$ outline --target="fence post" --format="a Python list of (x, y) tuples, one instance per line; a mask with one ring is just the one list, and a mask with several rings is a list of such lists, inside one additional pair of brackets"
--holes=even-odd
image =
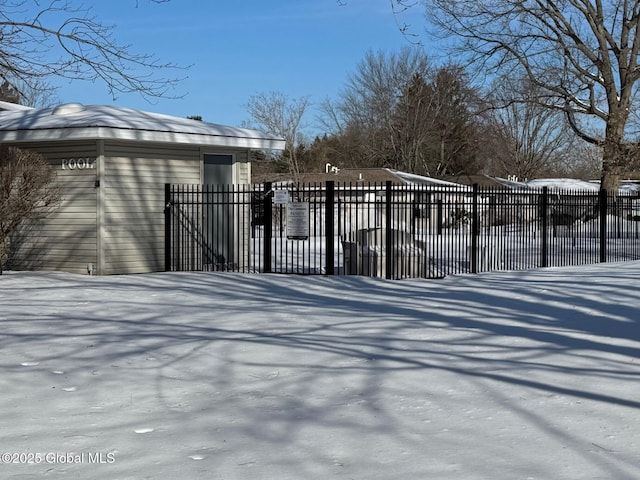
[(165, 264), (164, 271), (166, 272), (171, 271), (171, 201), (171, 185), (166, 182), (164, 190), (164, 213), (165, 235), (164, 239), (165, 241)]
[(607, 225), (608, 193), (606, 189), (601, 188), (599, 192), (599, 206), (600, 232), (600, 262), (603, 263), (607, 261)]
[(272, 197), (273, 195), (271, 182), (264, 182), (263, 210), (264, 214), (263, 247), (263, 273), (271, 273), (272, 253)]
[(392, 182), (388, 179), (386, 182), (385, 209), (385, 276), (386, 279), (392, 279), (392, 271), (394, 263), (393, 260), (394, 247), (393, 243), (392, 226)]
[(541, 267), (545, 268), (548, 267), (548, 187), (544, 186), (542, 191), (541, 208), (541, 214), (542, 229), (541, 237), (542, 235), (541, 256)]
[(326, 259), (325, 272), (326, 275), (335, 275), (335, 260), (334, 256), (335, 252), (334, 214), (335, 190), (335, 181), (327, 181), (326, 183), (325, 196), (325, 217), (326, 221), (325, 228)]
[(471, 273), (475, 274), (478, 273), (478, 236), (479, 232), (478, 205), (478, 184), (473, 184), (472, 216), (471, 233)]

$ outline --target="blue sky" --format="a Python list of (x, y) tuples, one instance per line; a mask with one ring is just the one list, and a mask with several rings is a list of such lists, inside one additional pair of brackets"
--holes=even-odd
[[(93, 12), (102, 22), (116, 25), (115, 36), (119, 43), (131, 44), (135, 51), (155, 54), (162, 61), (192, 66), (184, 72), (185, 78), (178, 90), (186, 95), (183, 99), (162, 99), (150, 103), (137, 94), (120, 95), (114, 102), (103, 84), (63, 80), (58, 94), (60, 101), (90, 104), (111, 104), (179, 116), (200, 115), (207, 121), (235, 126), (249, 119), (245, 106), (250, 96), (260, 92), (278, 91), (295, 98), (309, 95), (314, 105), (328, 97), (334, 99), (367, 50), (396, 51), (410, 43), (398, 29), (398, 22), (411, 24), (411, 32), (418, 34), (429, 54), (429, 40), (424, 32), (426, 23), (420, 6), (395, 18), (389, 0), (348, 0), (344, 6), (339, 6), (336, 0), (174, 0), (156, 5), (147, 0), (110, 0), (94, 2)], [(313, 108), (307, 121), (313, 122)]]

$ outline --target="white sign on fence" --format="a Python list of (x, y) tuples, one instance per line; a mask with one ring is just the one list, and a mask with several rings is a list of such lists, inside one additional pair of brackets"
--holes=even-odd
[(308, 202), (296, 202), (292, 203), (288, 203), (286, 207), (286, 223), (287, 239), (292, 240), (308, 240), (309, 236), (310, 212)]
[(273, 203), (277, 205), (284, 205), (289, 203), (289, 192), (286, 190), (274, 190), (274, 192)]

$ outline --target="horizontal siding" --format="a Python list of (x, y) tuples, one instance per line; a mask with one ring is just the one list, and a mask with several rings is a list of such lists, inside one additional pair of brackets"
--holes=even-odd
[[(52, 212), (42, 219), (26, 222), (12, 238), (12, 255), (9, 268), (20, 269), (55, 270), (86, 274), (88, 263), (97, 264), (97, 234), (96, 213), (97, 199), (95, 183), (96, 179), (96, 168), (71, 169), (63, 167), (63, 160), (68, 159), (87, 158), (95, 162), (96, 154), (95, 142), (64, 142), (20, 146), (43, 154), (54, 168), (57, 183), (61, 186), (61, 199)], [(91, 162), (84, 162), (86, 166)]]
[(136, 237), (141, 236), (156, 236), (164, 233), (164, 222), (160, 221), (152, 223), (147, 222), (143, 224), (138, 225), (136, 229), (132, 229), (128, 226), (125, 226), (121, 224), (112, 224), (107, 232), (104, 233), (103, 238), (111, 240), (121, 237), (130, 236)]
[(91, 140), (86, 141), (68, 142), (49, 142), (27, 143), (14, 144), (20, 148), (37, 152), (41, 154), (51, 161), (66, 158), (71, 158), (88, 157), (95, 158), (97, 155), (96, 141)]
[[(13, 237), (14, 247), (11, 260), (13, 268), (69, 271), (79, 273), (87, 273), (87, 264), (97, 265), (99, 238), (104, 252), (102, 273), (136, 273), (162, 270), (164, 266), (164, 183), (197, 184), (201, 183), (201, 158), (204, 151), (198, 147), (104, 141), (104, 162), (98, 187), (97, 142), (92, 140), (74, 142), (46, 142), (19, 146), (43, 154), (55, 168), (57, 182), (62, 186), (63, 196), (57, 208), (44, 219), (27, 224)], [(247, 163), (249, 151), (228, 149), (207, 149), (205, 153), (234, 153), (236, 160), (234, 178), (237, 183), (250, 183), (250, 167)], [(100, 190), (102, 215), (100, 232), (97, 224), (98, 194)]]
[(146, 247), (140, 244), (136, 246), (132, 246), (124, 252), (118, 249), (116, 245), (112, 244), (105, 248), (105, 250), (111, 257), (110, 265), (120, 264), (131, 261), (142, 262), (156, 261), (154, 262), (164, 261), (164, 248), (158, 248)]
[(246, 171), (247, 179), (246, 183), (249, 184), (253, 183), (252, 182), (252, 165), (251, 163), (247, 163), (246, 166)]
[(9, 268), (18, 270), (47, 269), (54, 269), (64, 271), (85, 271), (87, 263), (97, 263), (95, 220), (94, 218), (94, 227), (89, 229), (84, 225), (80, 225), (76, 228), (69, 226), (64, 230), (55, 225), (44, 223), (34, 236), (33, 230), (24, 236), (18, 234), (12, 236), (12, 255)]
[[(148, 183), (161, 183), (165, 180), (171, 180), (176, 173), (180, 174), (181, 166), (179, 164), (169, 167), (167, 166), (157, 167), (157, 171), (150, 171), (148, 168), (156, 168), (151, 166), (145, 169), (140, 167), (133, 169), (125, 167), (114, 172), (110, 169), (106, 173), (105, 181), (109, 182), (108, 185), (114, 185), (123, 182), (134, 182), (143, 184)], [(182, 179), (188, 183), (200, 183), (200, 174), (199, 169), (190, 175), (181, 174)]]
[(200, 148), (182, 145), (172, 145), (164, 143), (155, 143), (149, 142), (141, 143), (131, 142), (105, 141), (104, 148), (104, 154), (108, 157), (129, 157), (133, 159), (158, 160), (175, 160), (188, 159), (189, 157), (200, 158)]
[(250, 164), (247, 162), (248, 158), (248, 152), (243, 152), (236, 153), (236, 162), (235, 166), (236, 170), (236, 182), (240, 184), (247, 184), (251, 183), (250, 174)]
[[(95, 219), (95, 214), (91, 215), (87, 214), (80, 218), (75, 214), (61, 214), (56, 216), (53, 214), (47, 218), (47, 229), (50, 231), (74, 231), (74, 235), (82, 228), (87, 228), (86, 232), (93, 231), (97, 231), (94, 227)], [(55, 218), (58, 221), (50, 221)], [(82, 232), (83, 235), (87, 233)]]
[[(65, 245), (69, 245), (69, 248), (74, 249), (81, 248), (85, 244), (90, 246), (95, 249), (96, 229), (94, 228), (87, 228), (83, 225), (80, 225), (74, 228), (61, 228), (60, 225), (51, 225), (48, 221), (43, 228), (42, 233), (46, 232), (46, 240), (47, 244), (53, 247), (57, 243), (64, 242)], [(78, 242), (78, 236), (81, 235), (83, 242)], [(24, 243), (28, 242), (29, 240), (25, 238)]]
[(199, 161), (200, 157), (197, 151), (185, 152), (185, 159), (173, 159), (154, 156), (154, 158), (145, 158), (143, 163), (140, 162), (138, 157), (135, 157), (130, 154), (110, 152), (104, 154), (112, 160), (117, 160), (117, 163), (109, 162), (106, 166), (113, 169), (117, 166), (118, 171), (125, 172), (148, 171), (149, 167), (153, 168), (160, 172), (180, 168), (184, 161)]
[[(151, 271), (149, 266), (159, 263), (164, 263), (164, 252), (160, 259), (152, 258), (148, 258), (133, 260), (134, 259), (123, 261), (113, 261), (108, 264), (108, 270), (103, 274), (137, 274), (148, 273)], [(152, 270), (155, 271), (161, 271), (162, 269), (158, 270)]]
[(156, 200), (159, 200), (155, 203), (147, 202), (137, 202), (133, 200), (127, 204), (121, 197), (116, 203), (106, 205), (102, 211), (106, 213), (105, 222), (117, 226), (128, 219), (143, 222), (141, 226), (163, 223), (164, 219), (164, 195)]
[(164, 183), (200, 183), (200, 152), (197, 147), (177, 148), (153, 148), (134, 145), (121, 145), (105, 143), (104, 181), (100, 183), (103, 190), (103, 234), (104, 273), (138, 273), (164, 270)]
[(90, 229), (96, 229), (96, 214), (84, 210), (84, 209), (76, 211), (73, 209), (58, 209), (47, 216), (47, 223), (58, 229), (67, 226), (71, 229), (79, 229), (85, 226)]
[(46, 249), (46, 252), (50, 252), (54, 254), (66, 255), (75, 252), (82, 252), (95, 254), (95, 246), (92, 245), (91, 242), (75, 243), (68, 238), (57, 236), (48, 236), (47, 241), (40, 241), (24, 240), (22, 244), (31, 246), (35, 249), (42, 248)]

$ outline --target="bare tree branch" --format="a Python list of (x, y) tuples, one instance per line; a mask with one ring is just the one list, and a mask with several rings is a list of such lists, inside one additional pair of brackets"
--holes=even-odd
[(494, 108), (491, 115), (496, 143), (492, 169), (499, 176), (512, 175), (522, 179), (529, 178), (557, 170), (554, 164), (562, 163), (571, 145), (568, 126), (562, 122), (562, 112), (545, 108), (540, 101), (540, 90), (525, 79), (507, 76), (494, 82), (491, 98)]
[(281, 92), (270, 92), (253, 95), (248, 101), (247, 110), (257, 127), (269, 133), (280, 136), (285, 139), (285, 158), (291, 174), (297, 182), (300, 177), (301, 169), (296, 149), (303, 139), (301, 131), (305, 128), (303, 118), (310, 104), (309, 96), (291, 99)]
[[(526, 75), (531, 83), (546, 92), (546, 107), (564, 110), (572, 128), (585, 140), (603, 145), (603, 187), (613, 190), (629, 161), (627, 143), (631, 140), (628, 128), (629, 116), (638, 100), (634, 95), (640, 75), (638, 56), (640, 52), (640, 2), (625, 0), (564, 0), (560, 1), (538, 0), (423, 0), (428, 16), (442, 34), (459, 40), (458, 53), (490, 74), (521, 71)], [(595, 137), (584, 133), (577, 123), (577, 116), (599, 121), (602, 127), (602, 134)]]
[[(71, 0), (49, 0), (45, 3), (36, 2), (36, 10), (28, 0), (0, 0), (0, 77), (14, 84), (21, 83), (32, 86), (40, 79), (58, 77), (76, 80), (102, 81), (115, 99), (119, 93), (138, 92), (147, 98), (158, 97), (180, 97), (175, 88), (183, 77), (177, 76), (164, 77), (165, 73), (176, 74), (184, 69), (175, 64), (161, 61), (153, 55), (135, 52), (132, 46), (118, 43), (114, 38), (115, 26), (105, 24), (92, 15), (91, 10)], [(163, 3), (169, 0), (150, 0), (156, 3)]]
[(55, 207), (60, 199), (60, 185), (55, 183), (55, 171), (42, 156), (32, 152), (20, 150), (12, 147), (0, 146), (0, 275), (9, 253), (11, 235), (26, 221), (43, 217)]

